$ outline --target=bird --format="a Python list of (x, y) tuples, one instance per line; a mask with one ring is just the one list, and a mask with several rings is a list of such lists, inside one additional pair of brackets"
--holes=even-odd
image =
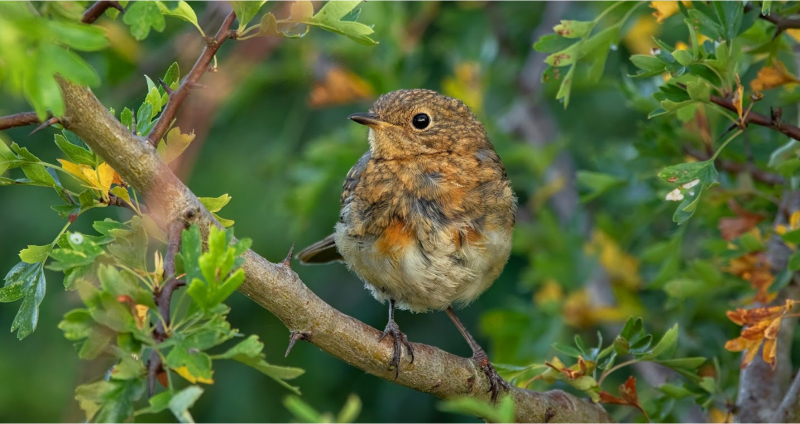
[(466, 306), (488, 289), (501, 273), (510, 255), (517, 202), (504, 167), (486, 133), (484, 126), (463, 102), (427, 89), (403, 89), (381, 95), (366, 113), (353, 113), (347, 118), (368, 127), (369, 148), (346, 175), (340, 199), (341, 209), (333, 234), (301, 251), (296, 257), (305, 265), (342, 261), (362, 280), (375, 299), (389, 305), (388, 322), (378, 342), (390, 336), (393, 341), (393, 356), (387, 368), (399, 376), (403, 345), (412, 364), (414, 360), (413, 347), (395, 321), (395, 308), (418, 313), (444, 310), (472, 349), (472, 357), (488, 378), (492, 400), (496, 400), (500, 388), (510, 388), (493, 367), (486, 353), (456, 316), (454, 308)]

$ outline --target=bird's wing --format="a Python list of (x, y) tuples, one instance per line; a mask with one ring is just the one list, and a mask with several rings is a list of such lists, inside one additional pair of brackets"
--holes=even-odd
[(332, 233), (331, 235), (320, 241), (304, 249), (295, 256), (303, 263), (301, 264), (322, 264), (337, 261), (342, 261), (343, 259), (339, 253), (335, 244), (334, 236)]
[(371, 156), (371, 152), (369, 149), (357, 162), (350, 170), (347, 175), (342, 188), (341, 201), (342, 206), (349, 202), (350, 198), (354, 191), (360, 179), (363, 172), (366, 168)]

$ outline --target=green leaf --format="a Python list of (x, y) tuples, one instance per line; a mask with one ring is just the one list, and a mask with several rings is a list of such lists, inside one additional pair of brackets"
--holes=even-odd
[(788, 269), (791, 271), (796, 271), (800, 270), (800, 251), (797, 251), (790, 256), (788, 263)]
[(686, 66), (690, 65), (693, 61), (692, 54), (685, 50), (675, 50), (672, 54), (676, 61), (682, 65)]
[(18, 330), (17, 337), (21, 340), (33, 332), (37, 326), (39, 314), (39, 307), (45, 295), (46, 289), (46, 283), (42, 263), (29, 264), (24, 262), (20, 262), (12, 268), (5, 277), (5, 285), (0, 290), (0, 302), (13, 302), (23, 297), (19, 310), (12, 323), (11, 332)]
[(202, 242), (199, 229), (195, 224), (188, 229), (183, 231), (182, 235), (181, 252), (187, 281), (202, 280), (202, 274), (199, 265), (199, 259), (202, 254)]
[(47, 257), (53, 245), (44, 245), (40, 246), (34, 245), (28, 245), (28, 247), (19, 252), (19, 256), (22, 261), (29, 264), (33, 264), (44, 261)]
[(158, 1), (157, 4), (160, 11), (163, 15), (176, 17), (180, 19), (193, 24), (199, 31), (202, 36), (206, 37), (201, 27), (199, 26), (196, 14), (192, 8), (187, 2), (181, 0), (177, 2), (177, 6), (173, 9), (168, 8), (163, 1)]
[(128, 422), (134, 415), (133, 403), (141, 397), (144, 392), (144, 382), (140, 379), (133, 379), (129, 380), (116, 380), (100, 381), (93, 383), (77, 386), (75, 399), (79, 401), (80, 406), (86, 413), (87, 421), (100, 422)]
[(92, 86), (97, 86), (100, 82), (100, 78), (96, 71), (78, 55), (61, 47), (49, 44), (44, 44), (40, 50), (47, 58), (47, 64), (41, 66), (48, 66), (53, 73), (58, 73), (63, 77), (79, 85)]
[(165, 27), (165, 22), (164, 17), (160, 11), (158, 6), (155, 2), (145, 1), (134, 1), (126, 10), (123, 19), (124, 23), (130, 26), (131, 33), (136, 40), (144, 40), (148, 35), (151, 28), (158, 32), (162, 32)]
[(800, 243), (800, 229), (796, 229), (796, 230), (789, 231), (785, 233), (780, 236), (784, 242), (791, 243)]
[(55, 40), (77, 50), (88, 51), (94, 51), (102, 49), (109, 45), (105, 30), (96, 26), (56, 20), (46, 20), (45, 24)]
[(582, 38), (588, 35), (595, 25), (596, 22), (590, 21), (561, 20), (561, 23), (553, 28), (556, 33), (562, 37), (567, 38)]
[(697, 368), (701, 365), (706, 362), (706, 358), (702, 357), (691, 357), (687, 358), (681, 358), (662, 360), (657, 360), (653, 362), (655, 362), (673, 369), (678, 369), (693, 370)]
[(314, 423), (324, 423), (329, 421), (312, 407), (298, 397), (289, 395), (283, 401), (284, 406), (301, 422)]
[(170, 368), (175, 369), (185, 366), (190, 374), (198, 379), (211, 380), (213, 375), (211, 358), (208, 354), (201, 352), (196, 348), (183, 343), (177, 343), (170, 351), (166, 359), (167, 364)]
[(239, 27), (237, 31), (239, 34), (245, 29), (248, 24), (258, 12), (261, 7), (266, 1), (231, 1), (230, 3), (239, 22)]
[(90, 360), (94, 359), (104, 352), (106, 348), (116, 334), (104, 328), (97, 326), (93, 326), (91, 331), (83, 342), (78, 353), (78, 358), (86, 360)]
[(738, 2), (712, 2), (713, 8), (717, 15), (718, 20), (723, 30), (723, 33), (727, 41), (731, 42), (737, 35), (742, 22), (744, 3)]
[(657, 58), (649, 55), (645, 55), (637, 54), (630, 57), (631, 62), (638, 68), (644, 71), (653, 71), (661, 73), (665, 71), (664, 63)]
[(571, 346), (559, 343), (553, 343), (552, 345), (553, 349), (568, 356), (576, 358), (583, 355), (581, 351)]
[(357, 7), (362, 1), (329, 1), (312, 17), (300, 22), (305, 24), (315, 26), (324, 30), (340, 34), (345, 36), (360, 44), (369, 45), (375, 45), (379, 44), (368, 36), (375, 32), (372, 28), (361, 23), (344, 20), (343, 19)]
[(284, 367), (272, 365), (266, 362), (262, 353), (263, 345), (258, 339), (257, 335), (252, 335), (224, 353), (220, 357), (226, 359), (232, 359), (254, 368), (273, 379), (288, 389), (299, 395), (299, 388), (288, 385), (284, 380), (297, 378), (305, 372), (303, 369), (291, 367)]
[(135, 415), (148, 414), (153, 414), (158, 413), (165, 410), (169, 407), (169, 403), (173, 397), (171, 392), (166, 391), (153, 396), (148, 400), (149, 406), (140, 410), (136, 411)]
[(678, 332), (678, 324), (676, 324), (666, 332), (662, 338), (652, 349), (648, 354), (646, 354), (639, 358), (641, 360), (649, 360), (654, 359), (663, 354), (672, 351), (677, 346)]
[(471, 397), (465, 397), (443, 402), (439, 404), (439, 409), (446, 412), (477, 416), (483, 418), (486, 422), (507, 423), (514, 422), (515, 418), (514, 411), (515, 407), (512, 396), (505, 396), (500, 399), (496, 405), (489, 402)]
[(188, 410), (191, 408), (204, 391), (200, 386), (193, 385), (186, 388), (175, 394), (169, 401), (169, 408), (178, 420), (182, 423), (193, 423), (194, 421)]
[(571, 45), (575, 43), (571, 40), (560, 36), (556, 34), (549, 34), (541, 37), (534, 43), (533, 47), (537, 52), (546, 53), (555, 53), (567, 49)]
[(91, 152), (70, 142), (62, 135), (56, 134), (55, 137), (55, 143), (58, 147), (67, 157), (72, 162), (78, 164), (83, 164), (91, 166), (95, 166), (96, 162), (95, 155)]
[(771, 6), (773, 2), (772, 0), (764, 0), (763, 2), (762, 0), (761, 14), (766, 16), (770, 15), (770, 12)]
[(12, 143), (11, 149), (27, 163), (20, 166), (26, 176), (32, 181), (44, 186), (53, 187), (57, 186), (56, 182), (43, 165), (39, 164), (40, 160), (39, 158), (29, 152), (27, 148), (18, 146), (16, 143)]
[(133, 131), (133, 112), (129, 109), (126, 106), (121, 113), (120, 116), (120, 120), (123, 125), (130, 131)]
[(687, 82), (687, 91), (689, 95), (693, 100), (706, 103), (710, 100), (711, 89), (707, 82), (698, 79), (697, 81)]
[[(179, 84), (180, 76), (180, 72), (178, 63), (174, 62), (168, 69), (163, 79), (164, 83), (172, 89), (177, 91)], [(166, 94), (166, 93), (163, 87), (159, 86), (159, 91), (162, 95)]]
[(359, 397), (355, 394), (350, 394), (345, 404), (337, 416), (336, 423), (351, 423), (355, 421), (360, 414), (362, 407), (362, 403)]

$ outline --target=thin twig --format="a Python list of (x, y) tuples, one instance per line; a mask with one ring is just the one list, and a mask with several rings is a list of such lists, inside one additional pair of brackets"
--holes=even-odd
[[(773, 39), (788, 29), (796, 29), (800, 28), (800, 19), (796, 19), (783, 17), (779, 15), (771, 13), (770, 15), (759, 14), (759, 18), (767, 21), (775, 25), (776, 29), (775, 36), (774, 34)], [(753, 9), (752, 4), (747, 4), (744, 8), (744, 13), (748, 12)]]
[[(167, 248), (164, 261), (164, 277), (166, 281), (161, 287), (156, 289), (154, 293), (154, 298), (158, 311), (162, 318), (157, 324), (152, 335), (157, 342), (161, 342), (165, 340), (169, 337), (166, 330), (170, 323), (170, 311), (172, 294), (176, 288), (182, 285), (181, 281), (176, 278), (175, 258), (180, 248), (182, 232), (184, 227), (183, 223), (179, 220), (175, 220), (170, 223), (168, 228), (167, 243)], [(155, 380), (163, 365), (160, 356), (154, 349), (151, 354), (148, 366), (148, 387), (150, 396), (154, 395), (155, 384)]]
[(167, 131), (181, 105), (189, 95), (191, 90), (197, 86), (202, 75), (207, 71), (212, 60), (217, 51), (224, 42), (236, 34), (229, 29), (237, 16), (232, 11), (224, 20), (219, 30), (213, 39), (209, 37), (207, 45), (191, 70), (187, 75), (177, 90), (170, 94), (168, 102), (157, 122), (146, 139), (155, 147)]
[(106, 10), (110, 8), (114, 8), (120, 11), (120, 12), (124, 12), (124, 8), (120, 4), (118, 1), (98, 1), (85, 11), (82, 17), (81, 22), (88, 24), (95, 22)]
[(0, 117), (0, 130), (5, 130), (11, 128), (31, 125), (38, 124), (41, 122), (38, 118), (36, 112), (24, 112), (6, 116)]

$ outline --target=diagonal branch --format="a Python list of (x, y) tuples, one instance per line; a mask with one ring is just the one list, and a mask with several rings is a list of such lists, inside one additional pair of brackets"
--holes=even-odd
[[(745, 117), (745, 123), (761, 126), (780, 132), (796, 140), (800, 140), (800, 127), (782, 122), (778, 117), (773, 118), (751, 111)], [(733, 103), (730, 99), (720, 97), (712, 94), (710, 100), (714, 103), (733, 112), (737, 112), (737, 110)]]
[(118, 1), (98, 1), (85, 11), (82, 17), (81, 22), (88, 24), (95, 22), (106, 10), (110, 8), (114, 8), (120, 11), (120, 12), (124, 12), (124, 8), (120, 4)]
[(191, 90), (197, 86), (202, 75), (209, 70), (209, 66), (217, 51), (226, 39), (236, 36), (230, 28), (236, 17), (234, 12), (230, 12), (224, 20), (219, 30), (214, 38), (207, 37), (207, 45), (189, 73), (185, 77), (179, 88), (169, 95), (169, 99), (167, 104), (154, 127), (146, 139), (153, 145), (157, 145), (169, 128), (179, 108), (189, 95)]
[[(489, 381), (473, 360), (453, 355), (431, 346), (416, 343), (414, 364), (402, 363), (403, 370), (397, 380), (385, 365), (391, 357), (392, 350), (388, 343), (377, 343), (381, 333), (368, 325), (338, 311), (315, 295), (286, 264), (274, 264), (250, 250), (244, 253), (246, 280), (239, 290), (248, 297), (276, 315), (290, 331), (306, 334), (307, 340), (329, 354), (371, 374), (416, 390), (447, 399), (470, 396), (489, 401)], [(108, 162), (126, 181), (153, 202), (147, 205), (166, 222), (182, 221), (188, 224), (197, 224), (206, 235), (211, 225), (219, 225), (193, 194), (169, 169), (161, 160), (156, 151), (145, 139), (132, 134), (116, 120), (89, 90), (59, 78), (66, 106), (66, 116), (69, 129), (79, 135), (91, 148)], [(514, 387), (509, 391), (516, 405), (516, 420), (527, 422), (607, 422), (614, 421), (601, 406), (559, 390), (541, 393)]]

